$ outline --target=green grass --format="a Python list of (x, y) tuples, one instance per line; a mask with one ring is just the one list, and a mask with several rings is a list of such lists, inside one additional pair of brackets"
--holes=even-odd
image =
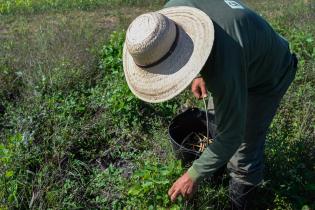
[[(168, 141), (167, 126), (171, 119), (185, 104), (201, 106), (192, 96), (189, 90), (169, 102), (160, 104), (147, 104), (135, 98), (129, 90), (123, 76), (121, 54), (124, 32), (122, 31), (134, 17), (146, 11), (158, 9), (158, 1), (152, 4), (148, 1), (115, 1), (109, 8), (104, 4), (98, 5), (97, 1), (29, 1), (29, 6), (14, 6), (0, 17), (0, 205), (0, 209), (73, 209), (77, 208), (94, 209), (142, 209), (146, 208), (201, 209), (221, 209), (228, 208), (227, 178), (225, 175), (221, 185), (215, 186), (205, 180), (194, 198), (188, 202), (181, 200), (174, 204), (170, 203), (166, 196), (167, 190), (184, 169), (174, 158)], [(292, 50), (299, 55), (299, 69), (295, 80), (283, 100), (271, 127), (266, 145), (266, 165), (265, 184), (260, 188), (256, 201), (257, 209), (315, 209), (315, 149), (314, 144), (315, 96), (314, 92), (315, 70), (315, 49), (314, 4), (310, 1), (251, 1), (246, 1), (273, 24), (276, 30), (289, 40)], [(49, 6), (53, 2), (59, 2), (59, 5)], [(0, 1), (2, 5), (9, 1)]]
[(155, 0), (151, 1), (147, 0), (65, 0), (8, 0), (0, 0), (0, 14), (30, 14), (48, 11), (57, 11), (73, 9), (88, 10), (95, 9), (99, 7), (106, 7), (107, 9), (120, 6), (127, 5), (134, 5), (149, 6), (161, 4), (162, 0)]

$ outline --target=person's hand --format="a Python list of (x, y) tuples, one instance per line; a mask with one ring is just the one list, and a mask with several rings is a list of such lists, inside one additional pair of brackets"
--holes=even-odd
[(192, 180), (187, 172), (179, 178), (172, 186), (169, 190), (168, 193), (169, 197), (170, 197), (172, 202), (174, 202), (179, 195), (181, 195), (185, 198), (187, 198), (191, 197), (195, 190), (196, 190), (197, 184)]
[(207, 93), (206, 84), (202, 77), (197, 77), (199, 78), (194, 79), (192, 83), (191, 90), (194, 95), (197, 99), (201, 99), (205, 97), (207, 97)]

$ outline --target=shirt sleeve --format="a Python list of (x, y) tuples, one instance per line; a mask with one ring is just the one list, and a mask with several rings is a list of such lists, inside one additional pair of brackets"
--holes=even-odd
[(216, 47), (212, 53), (213, 65), (206, 65), (204, 70), (201, 72), (203, 77), (206, 81), (207, 87), (213, 96), (215, 111), (215, 122), (217, 126), (217, 134), (214, 138), (214, 142), (207, 147), (199, 159), (195, 160), (189, 169), (188, 172), (192, 179), (196, 181), (205, 176), (211, 176), (215, 171), (228, 162), (237, 149), (240, 145), (244, 138), (246, 113), (247, 96), (246, 73), (244, 58), (241, 47), (232, 39), (228, 39), (223, 42), (215, 43)]

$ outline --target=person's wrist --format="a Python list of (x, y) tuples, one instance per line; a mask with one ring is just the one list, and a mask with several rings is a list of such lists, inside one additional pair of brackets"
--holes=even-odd
[(200, 175), (193, 167), (192, 165), (188, 170), (187, 173), (190, 178), (193, 182), (198, 182), (198, 179), (199, 181), (201, 177)]

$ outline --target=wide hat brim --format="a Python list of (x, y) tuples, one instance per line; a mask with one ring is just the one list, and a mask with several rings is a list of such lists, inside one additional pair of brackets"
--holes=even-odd
[(123, 56), (123, 66), (126, 80), (131, 91), (139, 98), (144, 101), (154, 103), (166, 101), (176, 96), (184, 90), (200, 72), (210, 55), (214, 39), (214, 28), (210, 17), (200, 10), (192, 7), (180, 6), (178, 7), (172, 7), (163, 9), (156, 12), (163, 14), (176, 23), (178, 30), (178, 40), (173, 52), (164, 60), (156, 65), (148, 68), (138, 66), (134, 61), (125, 44), (124, 43)]

